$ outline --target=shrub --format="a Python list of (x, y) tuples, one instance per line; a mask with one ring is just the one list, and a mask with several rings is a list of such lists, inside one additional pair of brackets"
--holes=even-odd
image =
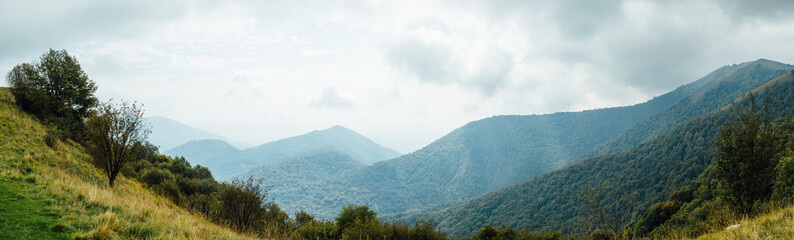
[(255, 230), (264, 218), (266, 211), (263, 207), (266, 202), (267, 191), (261, 187), (261, 179), (256, 180), (252, 177), (243, 180), (235, 178), (229, 183), (224, 183), (220, 184), (218, 192), (219, 207), (217, 209), (216, 218), (222, 222), (226, 222), (233, 228), (239, 231), (244, 231)]
[(340, 214), (335, 218), (337, 226), (339, 227), (340, 232), (344, 232), (347, 228), (351, 226), (357, 221), (365, 223), (376, 218), (376, 213), (367, 206), (365, 205), (351, 205), (344, 206)]
[(329, 221), (325, 221), (317, 222), (315, 221), (301, 226), (295, 230), (295, 235), (301, 238), (305, 239), (322, 240), (326, 240), (337, 239), (339, 234), (336, 226), (333, 222)]

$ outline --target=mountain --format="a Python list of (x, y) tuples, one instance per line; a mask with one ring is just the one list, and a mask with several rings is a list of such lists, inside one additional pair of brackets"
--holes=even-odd
[(682, 101), (673, 105), (666, 111), (658, 113), (634, 126), (602, 146), (597, 148), (586, 156), (594, 156), (617, 152), (621, 151), (653, 138), (688, 120), (717, 110), (727, 102), (737, 98), (749, 91), (794, 68), (790, 65), (764, 59), (726, 67), (725, 71), (717, 71), (705, 77), (711, 81), (692, 83), (699, 85), (712, 81), (705, 90), (697, 93), (686, 101)]
[(302, 135), (271, 142), (243, 150), (239, 150), (220, 140), (208, 140), (192, 141), (167, 151), (165, 154), (183, 156), (197, 164), (208, 167), (218, 179), (225, 179), (237, 176), (257, 167), (278, 162), (298, 156), (321, 151), (335, 151), (365, 164), (371, 164), (375, 162), (393, 158), (401, 155), (397, 151), (384, 147), (361, 135), (351, 130), (341, 126), (336, 126), (323, 130), (318, 130)]
[(149, 141), (153, 144), (159, 146), (161, 151), (166, 151), (178, 146), (194, 140), (213, 139), (217, 139), (232, 143), (235, 147), (240, 148), (251, 147), (248, 144), (240, 142), (235, 142), (231, 141), (225, 137), (192, 127), (169, 118), (157, 116), (153, 116), (151, 117), (146, 117), (145, 121), (150, 124), (152, 128), (149, 137)]
[[(413, 213), (441, 209), (470, 199), (478, 195), (520, 182), (569, 164), (577, 160), (618, 136), (623, 132), (661, 112), (669, 111), (670, 107), (695, 94), (703, 91), (731, 76), (746, 65), (733, 65), (723, 67), (694, 82), (640, 104), (631, 106), (541, 115), (517, 116), (497, 116), (468, 123), (420, 150), (327, 180), (323, 186), (301, 189), (307, 193), (303, 195), (283, 196), (285, 200), (314, 199), (298, 207), (320, 217), (331, 217), (335, 210), (347, 203), (366, 203), (383, 215)], [(345, 201), (328, 200), (343, 197)]]
[[(736, 99), (717, 105), (715, 111), (680, 124), (648, 141), (620, 152), (589, 158), (572, 165), (478, 197), (459, 205), (431, 213), (409, 215), (401, 218), (406, 221), (427, 218), (435, 220), (441, 229), (455, 236), (469, 235), (485, 224), (533, 229), (560, 229), (573, 232), (579, 218), (586, 217), (589, 210), (578, 198), (578, 194), (587, 186), (603, 187), (600, 193), (600, 203), (607, 208), (619, 211), (621, 223), (625, 223), (640, 210), (647, 209), (651, 204), (663, 201), (675, 190), (695, 179), (710, 165), (717, 152), (714, 141), (718, 134), (718, 128), (735, 116), (737, 107), (749, 105), (746, 93), (753, 91), (757, 99), (768, 100), (771, 117), (794, 117), (794, 82), (792, 72), (766, 67), (765, 63), (755, 62), (744, 66), (732, 76), (739, 74), (737, 81), (753, 82), (754, 88), (739, 95)], [(731, 93), (729, 89), (740, 85), (726, 83), (705, 89), (702, 93), (693, 95), (683, 101), (697, 102), (705, 97)], [(776, 79), (755, 82), (751, 79), (764, 78), (772, 73), (781, 73)], [(621, 208), (621, 200), (628, 200), (636, 206), (632, 209)]]
[(319, 151), (291, 157), (274, 164), (267, 165), (256, 168), (242, 175), (255, 177), (262, 178), (264, 183), (272, 187), (268, 195), (276, 203), (287, 213), (293, 213), (300, 209), (299, 206), (306, 205), (311, 198), (289, 198), (286, 196), (300, 196), (306, 194), (305, 189), (310, 188), (315, 188), (322, 185), (326, 180), (348, 172), (366, 167), (366, 165), (340, 152), (331, 150)]
[(217, 179), (219, 172), (215, 170), (231, 164), (235, 164), (235, 161), (241, 157), (243, 151), (236, 148), (223, 140), (213, 139), (206, 139), (204, 140), (193, 140), (164, 152), (167, 155), (176, 156), (180, 156), (184, 157), (194, 164), (204, 166), (209, 168)]
[(393, 158), (401, 155), (399, 152), (382, 146), (363, 136), (347, 128), (338, 125), (324, 130), (318, 130), (302, 135), (288, 138), (261, 145), (245, 150), (245, 159), (263, 164), (266, 164), (278, 159), (295, 155), (297, 153), (303, 153), (324, 148), (332, 148), (353, 158), (366, 164), (372, 164), (376, 162)]

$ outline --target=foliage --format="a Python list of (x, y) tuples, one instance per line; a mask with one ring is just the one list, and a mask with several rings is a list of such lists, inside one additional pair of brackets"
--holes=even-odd
[(63, 137), (78, 140), (83, 127), (83, 120), (88, 114), (90, 109), (97, 104), (97, 100), (93, 95), (96, 90), (94, 82), (88, 78), (81, 68), (75, 57), (70, 55), (64, 50), (57, 51), (51, 49), (40, 57), (38, 62), (17, 64), (6, 76), (7, 81), (16, 100), (16, 104), (23, 110), (35, 116), (45, 123), (57, 126)]
[(517, 231), (509, 227), (503, 227), (499, 229), (490, 225), (486, 225), (479, 230), (477, 232), (472, 238), (474, 240), (552, 240), (575, 239), (571, 236), (567, 236), (555, 231), (531, 231), (527, 230)]
[[(735, 223), (736, 219), (741, 217), (732, 211), (727, 211), (731, 208), (724, 198), (719, 197), (722, 190), (720, 186), (720, 180), (713, 167), (709, 167), (701, 176), (679, 192), (683, 191), (692, 192), (692, 197), (687, 200), (682, 200), (683, 206), (662, 224), (655, 228), (650, 235), (659, 238), (667, 238), (671, 236), (681, 236), (694, 237)], [(772, 193), (773, 198), (756, 203), (759, 212), (763, 213), (779, 206), (786, 206), (791, 204), (788, 199), (791, 195), (788, 183), (793, 181), (790, 173), (786, 173), (787, 163), (792, 155), (789, 150), (783, 150), (774, 157), (772, 162), (776, 163), (777, 174), (774, 179), (767, 177), (765, 185), (774, 185)], [(773, 123), (774, 134), (788, 138), (787, 142), (775, 142), (773, 148), (780, 149), (794, 144), (794, 119), (784, 118)], [(670, 201), (675, 201), (676, 195), (672, 195)]]
[(301, 210), (295, 213), (295, 220), (298, 225), (298, 226), (302, 226), (314, 222), (314, 216)]
[(86, 123), (85, 133), (87, 150), (93, 157), (96, 165), (105, 171), (109, 181), (109, 186), (113, 186), (117, 175), (128, 161), (132, 161), (136, 150), (142, 147), (142, 144), (146, 139), (150, 131), (143, 121), (143, 112), (142, 108), (135, 104), (129, 104), (123, 101), (120, 105), (115, 105), (111, 102), (100, 104), (94, 115), (90, 116)]
[[(794, 204), (794, 151), (788, 149), (782, 156), (775, 169), (776, 171), (776, 180), (774, 184), (774, 191), (773, 196), (776, 201), (786, 205)], [(794, 140), (790, 140), (790, 142), (794, 142)]]
[(376, 213), (367, 206), (365, 205), (349, 205), (344, 207), (337, 217), (335, 219), (340, 232), (343, 232), (352, 226), (356, 223), (365, 223), (372, 220), (376, 220)]
[(256, 226), (266, 213), (262, 207), (266, 202), (266, 191), (262, 191), (261, 186), (261, 180), (256, 180), (251, 177), (245, 180), (235, 179), (229, 183), (221, 183), (218, 193), (221, 204), (217, 213), (219, 218), (228, 220), (232, 227), (241, 231), (245, 231)]
[(731, 208), (741, 214), (753, 216), (758, 211), (759, 203), (770, 197), (774, 176), (773, 172), (774, 166), (772, 158), (778, 151), (775, 136), (770, 124), (769, 116), (758, 114), (753, 95), (750, 95), (750, 106), (738, 114), (738, 118), (734, 119), (728, 124), (720, 127), (720, 136), (715, 143), (721, 151), (715, 162), (715, 172), (720, 181), (723, 192), (721, 195)]

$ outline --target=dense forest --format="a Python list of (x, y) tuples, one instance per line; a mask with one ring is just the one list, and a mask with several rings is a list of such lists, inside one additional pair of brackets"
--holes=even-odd
[[(750, 98), (746, 95), (716, 112), (688, 121), (653, 139), (623, 152), (591, 158), (561, 169), (491, 193), (480, 196), (464, 204), (436, 212), (411, 216), (415, 218), (428, 218), (438, 220), (440, 228), (455, 236), (464, 236), (472, 233), (485, 224), (534, 229), (558, 229), (566, 232), (589, 231), (589, 229), (580, 229), (579, 219), (588, 217), (588, 206), (578, 198), (583, 189), (598, 193), (598, 203), (612, 213), (615, 225), (623, 226), (640, 217), (645, 209), (656, 203), (663, 202), (676, 190), (697, 179), (719, 154), (714, 142), (719, 135), (719, 128), (737, 116), (737, 108), (749, 105)], [(752, 91), (758, 98), (768, 102), (769, 116), (774, 119), (785, 119), (794, 116), (794, 83), (789, 72)]]

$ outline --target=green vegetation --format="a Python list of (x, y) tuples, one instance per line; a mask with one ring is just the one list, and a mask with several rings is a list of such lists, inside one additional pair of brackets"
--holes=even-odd
[(83, 120), (88, 114), (90, 109), (97, 104), (97, 100), (92, 94), (97, 90), (94, 82), (89, 79), (80, 66), (75, 57), (71, 56), (64, 50), (57, 51), (51, 49), (41, 56), (38, 62), (30, 63), (24, 63), (17, 65), (8, 73), (6, 77), (17, 104), (21, 109), (35, 116), (45, 123), (56, 126), (60, 132), (59, 137), (78, 140), (83, 128)]
[[(701, 91), (692, 92), (685, 100), (677, 102), (664, 111), (650, 117), (645, 121), (639, 123), (589, 154), (589, 156), (595, 156), (620, 152), (652, 139), (671, 130), (676, 126), (695, 118), (700, 117), (723, 108), (729, 102), (741, 97), (748, 92), (758, 88), (790, 70), (794, 69), (794, 66), (763, 59), (728, 67), (724, 67), (710, 74), (700, 81), (708, 80), (713, 83), (708, 85)], [(702, 85), (706, 83), (695, 82), (694, 85)]]
[[(644, 231), (637, 231), (642, 222), (650, 213), (650, 208), (635, 226), (635, 233), (644, 233), (655, 238), (664, 238), (675, 236), (693, 237), (732, 225), (743, 218), (751, 217), (757, 214), (764, 215), (782, 206), (788, 206), (792, 205), (790, 187), (786, 182), (792, 182), (791, 172), (785, 171), (794, 155), (791, 150), (794, 146), (794, 119), (789, 118), (772, 124), (773, 132), (785, 140), (769, 143), (771, 147), (786, 150), (778, 150), (771, 159), (774, 167), (779, 170), (766, 177), (760, 174), (753, 184), (757, 184), (756, 188), (764, 189), (766, 191), (754, 191), (738, 192), (734, 189), (730, 189), (729, 181), (736, 181), (736, 178), (725, 178), (717, 169), (718, 164), (709, 168), (695, 181), (677, 191), (664, 205), (675, 204), (676, 208), (670, 208), (670, 213), (652, 225), (646, 225)], [(740, 173), (743, 175), (756, 170), (751, 168), (743, 168), (746, 172)], [(736, 195), (742, 196), (739, 200), (749, 200), (745, 202), (734, 199)], [(646, 236), (646, 234), (634, 234), (638, 236)], [(731, 151), (726, 151), (722, 153), (726, 155)], [(745, 163), (752, 158), (744, 159)], [(688, 197), (677, 197), (684, 195)]]
[[(732, 108), (750, 105), (749, 97), (743, 97), (729, 103), (734, 107), (724, 107), (719, 111), (688, 121), (653, 139), (623, 152), (591, 158), (561, 169), (500, 190), (480, 196), (463, 204), (436, 212), (412, 215), (401, 219), (408, 220), (426, 218), (439, 222), (439, 228), (455, 236), (472, 235), (481, 226), (488, 224), (508, 226), (521, 229), (557, 229), (570, 233), (590, 231), (582, 228), (577, 219), (588, 218), (587, 205), (577, 200), (578, 186), (607, 181), (612, 185), (601, 193), (600, 202), (605, 209), (621, 219), (619, 226), (626, 226), (630, 220), (640, 218), (645, 210), (657, 203), (664, 202), (676, 190), (698, 178), (717, 156), (718, 150), (714, 143), (719, 135), (718, 128), (737, 116)], [(791, 117), (794, 113), (794, 80), (789, 72), (752, 91), (760, 99), (769, 99), (770, 118)], [(672, 204), (670, 209), (656, 208), (656, 212), (671, 212), (677, 204)], [(623, 206), (621, 199), (631, 202), (629, 209)], [(712, 211), (705, 211), (702, 215), (707, 215)], [(721, 209), (719, 205), (711, 209)], [(647, 221), (660, 221), (651, 219)]]
[[(307, 196), (311, 194), (331, 194), (319, 191), (313, 192), (308, 189), (322, 189), (329, 179), (366, 167), (364, 164), (338, 151), (318, 151), (282, 160), (278, 163), (256, 168), (243, 175), (260, 177), (267, 185), (272, 186), (269, 193), (273, 200), (289, 214), (300, 210), (309, 211), (322, 217), (334, 216), (339, 209), (330, 209), (324, 212), (314, 212), (318, 209), (304, 207), (317, 204), (312, 202), (313, 198)], [(344, 196), (338, 196), (339, 204), (345, 204), (342, 200)]]
[(776, 163), (771, 160), (780, 150), (771, 125), (768, 116), (758, 114), (753, 95), (751, 95), (751, 106), (739, 114), (738, 118), (720, 128), (720, 136), (715, 143), (720, 150), (720, 154), (716, 159), (714, 166), (714, 171), (721, 184), (722, 198), (738, 213), (751, 216), (758, 212), (758, 204), (769, 198), (774, 180), (774, 170)]
[(143, 110), (135, 104), (130, 105), (126, 102), (116, 105), (108, 102), (100, 104), (91, 116), (86, 120), (84, 134), (86, 151), (93, 156), (95, 165), (104, 170), (108, 178), (109, 186), (113, 187), (116, 177), (123, 167), (129, 162), (135, 159), (133, 153), (140, 148), (147, 137), (150, 131), (143, 123)]
[(35, 178), (28, 178), (33, 182), (23, 181), (14, 181), (0, 180), (0, 203), (4, 207), (0, 207), (0, 239), (69, 239), (68, 231), (73, 231), (66, 225), (59, 223), (58, 219), (60, 215), (59, 211), (52, 205), (54, 201), (49, 199), (46, 195), (42, 196), (40, 188), (35, 186)]

